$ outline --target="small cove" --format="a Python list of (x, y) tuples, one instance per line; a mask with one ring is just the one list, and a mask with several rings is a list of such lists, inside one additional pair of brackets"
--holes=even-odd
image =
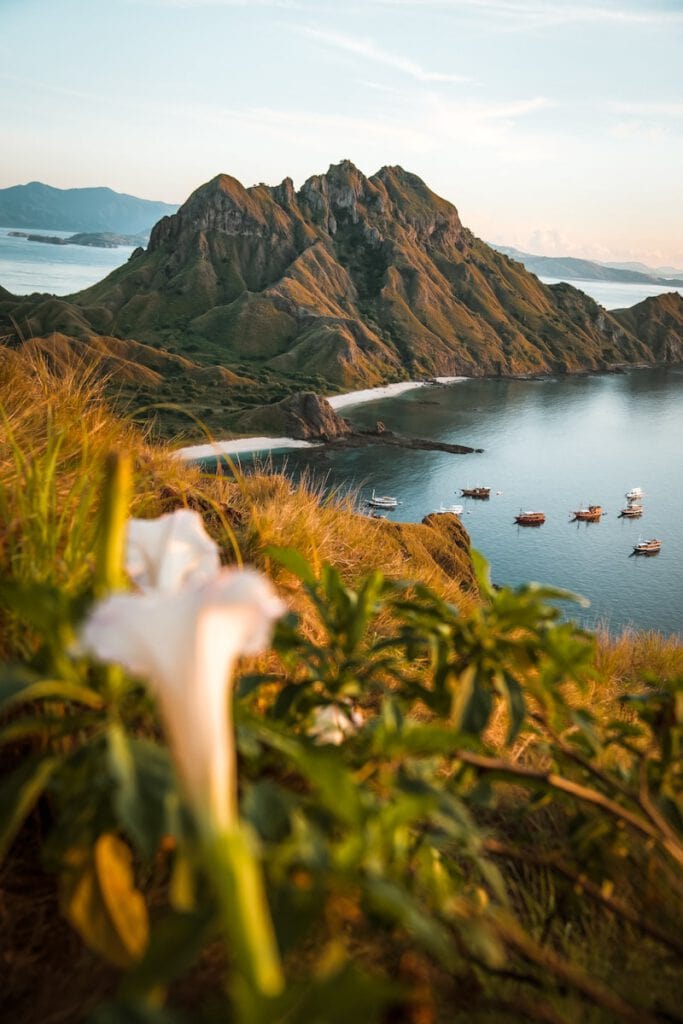
[[(462, 520), (475, 546), (491, 561), (494, 582), (514, 585), (530, 580), (557, 585), (584, 595), (591, 603), (588, 609), (572, 608), (571, 615), (587, 627), (603, 624), (614, 632), (626, 627), (683, 633), (683, 485), (680, 445), (683, 435), (683, 368), (636, 370), (624, 374), (536, 380), (471, 380), (449, 386), (425, 388), (343, 409), (343, 414), (361, 428), (383, 421), (388, 428), (404, 434), (484, 448), (484, 453), (461, 456), (443, 453), (369, 447), (352, 450), (307, 449), (272, 455), (273, 464), (295, 477), (306, 471), (325, 479), (328, 489), (357, 487), (364, 498), (374, 486), (378, 493), (397, 495), (402, 503), (391, 518), (416, 522), (439, 507), (461, 500), (465, 507)], [(618, 512), (626, 504), (624, 492), (634, 486), (643, 486), (645, 511), (641, 520), (619, 519)], [(600, 503), (607, 511), (600, 523), (569, 523), (569, 512), (588, 503)], [(521, 508), (544, 510), (548, 520), (539, 530), (515, 527), (514, 518)], [(663, 540), (662, 552), (654, 558), (630, 557), (634, 543), (651, 536)], [(492, 487), (490, 501), (459, 499), (460, 488), (480, 484)]]

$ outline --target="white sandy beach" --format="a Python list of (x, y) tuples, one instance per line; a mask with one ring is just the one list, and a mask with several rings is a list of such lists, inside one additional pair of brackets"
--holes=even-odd
[(395, 396), (404, 392), (427, 386), (434, 382), (441, 384), (449, 384), (463, 381), (468, 378), (458, 376), (453, 377), (438, 377), (432, 378), (428, 381), (407, 381), (326, 397), (333, 409), (337, 410), (366, 402)]
[[(214, 457), (222, 455), (232, 455), (280, 449), (307, 448), (318, 446), (316, 442), (309, 442), (286, 437), (270, 437), (263, 436), (241, 438), (179, 448), (174, 454), (184, 461)], [(461, 376), (431, 378), (429, 381), (405, 381), (328, 397), (327, 400), (333, 409), (337, 410), (371, 401), (395, 396), (409, 390), (425, 387), (435, 382), (439, 384), (453, 384), (469, 379)]]
[(317, 446), (316, 443), (284, 437), (264, 437), (248, 437), (190, 446), (181, 448), (174, 452), (176, 456), (185, 461), (214, 457), (222, 455), (230, 455), (272, 450), (284, 448), (308, 448)]

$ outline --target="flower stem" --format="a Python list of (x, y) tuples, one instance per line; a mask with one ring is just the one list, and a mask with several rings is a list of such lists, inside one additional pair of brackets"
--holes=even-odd
[(221, 924), (235, 976), (230, 985), (233, 997), (242, 1010), (241, 1019), (259, 1020), (258, 1006), (265, 1008), (265, 1002), (280, 994), (284, 986), (284, 977), (269, 907), (267, 901), (262, 872), (254, 846), (254, 840), (245, 825), (237, 825), (228, 831), (213, 835), (205, 834), (203, 845), (206, 866), (218, 901)]

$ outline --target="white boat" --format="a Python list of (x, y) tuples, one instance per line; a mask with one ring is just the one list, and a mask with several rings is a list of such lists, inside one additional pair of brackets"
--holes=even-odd
[(634, 487), (624, 494), (628, 501), (636, 501), (640, 499), (644, 496), (644, 491), (639, 487)]
[(457, 504), (447, 506), (441, 505), (439, 509), (434, 509), (432, 514), (443, 514), (448, 513), (460, 516), (463, 512), (464, 506)]
[(374, 488), (371, 497), (367, 500), (367, 504), (375, 508), (390, 509), (395, 509), (399, 503), (397, 498), (392, 496), (376, 496)]

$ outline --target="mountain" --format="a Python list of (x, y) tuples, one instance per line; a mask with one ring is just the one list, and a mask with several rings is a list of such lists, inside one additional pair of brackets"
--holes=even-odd
[(683, 363), (683, 297), (677, 291), (644, 300), (630, 308), (612, 311), (615, 318), (630, 332), (636, 335), (648, 345), (658, 362)]
[(662, 266), (654, 268), (640, 262), (632, 261), (625, 262), (607, 262), (602, 265), (613, 268), (638, 271), (647, 274), (656, 278), (679, 278), (683, 279), (683, 269), (666, 266)]
[(526, 269), (539, 276), (556, 278), (561, 280), (608, 281), (627, 283), (652, 284), (677, 287), (683, 286), (683, 273), (674, 270), (671, 277), (664, 277), (661, 272), (650, 269), (641, 264), (628, 265), (608, 264), (570, 257), (549, 257), (530, 254), (511, 247), (495, 245), (496, 250), (522, 263)]
[(60, 230), (79, 232), (101, 232), (125, 235), (148, 234), (151, 228), (161, 217), (174, 213), (177, 206), (118, 193), (104, 187), (60, 189), (38, 182), (0, 189), (0, 224), (6, 227)]
[(164, 217), (153, 229), (147, 251), (137, 249), (128, 262), (96, 285), (65, 300), (29, 297), (12, 311), (15, 319), (24, 317), (28, 333), (105, 334), (159, 344), (231, 367), (261, 367), (279, 378), (301, 375), (330, 386), (353, 387), (409, 377), (454, 374), (573, 372), (617, 363), (652, 361), (651, 351), (591, 299), (569, 285), (545, 286), (519, 264), (490, 248), (462, 225), (455, 207), (432, 192), (421, 179), (399, 167), (385, 167), (369, 179), (347, 160), (310, 179), (296, 193), (290, 178), (273, 187), (262, 185), (246, 188), (229, 175), (220, 175), (196, 190), (174, 216)]

